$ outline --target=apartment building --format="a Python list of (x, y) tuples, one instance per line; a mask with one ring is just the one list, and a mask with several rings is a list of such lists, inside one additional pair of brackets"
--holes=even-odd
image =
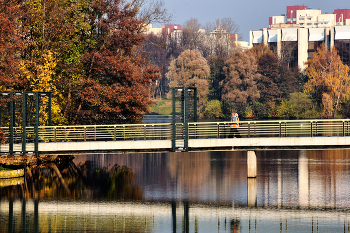
[(269, 28), (265, 28), (260, 30), (250, 30), (250, 47), (262, 43), (266, 45), (280, 57), (286, 60), (290, 67), (298, 67), (302, 70), (305, 69), (305, 63), (307, 59), (312, 58), (314, 53), (323, 42), (329, 47), (336, 46), (344, 63), (350, 65), (349, 59), (350, 39), (350, 10), (346, 9), (340, 10), (335, 10), (333, 14), (322, 14), (320, 10), (309, 9), (305, 6), (292, 6), (287, 8), (287, 15), (275, 16), (269, 18)]

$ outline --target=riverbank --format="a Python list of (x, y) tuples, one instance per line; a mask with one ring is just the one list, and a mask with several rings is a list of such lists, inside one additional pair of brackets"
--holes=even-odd
[(56, 155), (42, 155), (36, 156), (32, 155), (28, 156), (29, 155), (17, 156), (8, 156), (2, 155), (4, 156), (0, 156), (0, 165), (15, 166), (29, 166), (43, 163), (48, 162), (59, 162), (62, 160), (68, 159), (72, 159), (71, 156), (65, 156), (61, 157)]

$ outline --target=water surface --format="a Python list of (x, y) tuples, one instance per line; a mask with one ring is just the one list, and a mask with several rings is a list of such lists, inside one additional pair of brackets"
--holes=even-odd
[(160, 232), (350, 232), (350, 197), (349, 193), (350, 181), (350, 150), (282, 150), (280, 151), (256, 151), (258, 168), (256, 179), (247, 179), (247, 155), (245, 151), (233, 151), (126, 154), (97, 154), (75, 155), (74, 161), (43, 165), (27, 170), (25, 181), (21, 184), (0, 188), (1, 199), (0, 206), (0, 232)]

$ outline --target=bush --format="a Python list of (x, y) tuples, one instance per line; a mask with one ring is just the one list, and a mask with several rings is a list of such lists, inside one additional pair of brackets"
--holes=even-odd
[(210, 101), (209, 101), (206, 107), (204, 112), (204, 116), (207, 118), (219, 118), (223, 116), (222, 109), (222, 103), (218, 100), (212, 100)]

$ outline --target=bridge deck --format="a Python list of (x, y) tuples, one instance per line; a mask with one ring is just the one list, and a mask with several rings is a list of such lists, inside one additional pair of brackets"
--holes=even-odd
[[(350, 137), (288, 137), (284, 138), (247, 138), (213, 139), (189, 139), (189, 151), (210, 150), (230, 150), (251, 149), (255, 150), (264, 149), (286, 149), (295, 148), (299, 149), (318, 148), (350, 148)], [(61, 142), (39, 143), (39, 150), (41, 153), (54, 154), (97, 152), (147, 152), (168, 151), (172, 151), (172, 140), (139, 140), (137, 141), (100, 141), (78, 142)], [(2, 151), (7, 149), (8, 145), (2, 145)]]
[[(240, 134), (241, 138), (229, 138), (231, 135), (231, 122), (211, 122), (189, 123), (188, 128), (188, 140), (184, 135), (184, 128), (183, 124), (176, 124), (175, 139), (172, 130), (172, 124), (168, 123), (150, 124), (112, 125), (68, 126), (48, 126), (39, 128), (39, 134), (38, 151), (41, 153), (61, 153), (84, 152), (113, 151), (181, 151), (185, 144), (185, 140), (188, 144), (188, 150), (221, 150), (244, 149), (293, 148), (345, 148), (350, 147), (350, 119), (339, 119), (335, 120), (310, 120), (278, 121), (241, 121), (238, 129)], [(34, 131), (34, 127), (26, 127), (26, 143), (22, 144), (23, 130), (19, 127), (14, 129), (14, 137), (13, 152), (20, 153), (25, 146), (27, 152), (33, 151), (34, 145), (33, 139)], [(0, 145), (0, 153), (8, 153), (9, 149), (8, 141), (7, 143)], [(5, 137), (9, 135), (8, 129), (2, 127)], [(173, 143), (175, 140), (175, 150)]]

